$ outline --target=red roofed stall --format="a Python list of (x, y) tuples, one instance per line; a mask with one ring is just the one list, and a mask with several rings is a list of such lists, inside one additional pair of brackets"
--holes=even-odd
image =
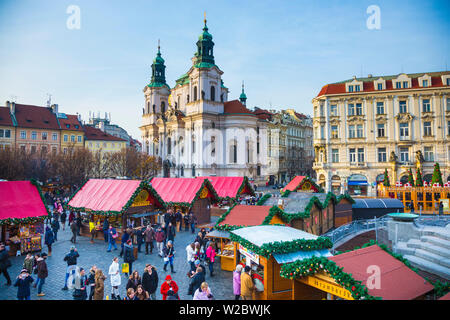
[(44, 233), (44, 219), (48, 217), (49, 213), (48, 209), (45, 204), (39, 185), (36, 181), (0, 181), (0, 213), (1, 235), (0, 242), (6, 242), (10, 247), (10, 254), (15, 256), (18, 250), (22, 253), (37, 251), (41, 250), (41, 238)]
[(318, 185), (310, 178), (306, 176), (296, 176), (282, 189), (282, 193), (289, 192), (294, 192), (298, 191), (305, 192), (311, 192), (315, 193), (320, 192), (324, 192), (322, 188)]
[[(82, 218), (83, 223), (82, 230), (82, 235), (90, 236), (90, 230), (89, 223), (93, 222), (96, 227), (100, 229), (105, 219), (108, 219), (109, 223), (116, 227), (119, 233), (119, 240), (127, 227), (138, 228), (148, 224), (156, 224), (156, 217), (166, 206), (164, 202), (151, 185), (144, 181), (140, 180), (89, 179), (71, 198), (67, 206), (70, 210), (77, 211)], [(96, 237), (103, 238), (97, 233)]]
[(191, 210), (199, 225), (200, 224), (209, 223), (211, 216), (211, 204), (219, 200), (217, 193), (208, 179), (200, 178), (160, 178), (156, 177), (151, 180), (151, 185), (161, 197), (168, 207), (186, 214)]

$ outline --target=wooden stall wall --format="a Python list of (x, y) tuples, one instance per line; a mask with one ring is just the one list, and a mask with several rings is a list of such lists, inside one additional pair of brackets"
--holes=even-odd
[(210, 200), (209, 198), (205, 198), (203, 199), (199, 199), (193, 204), (192, 211), (197, 218), (198, 225), (199, 224), (209, 223), (211, 218), (210, 212), (211, 205)]
[(337, 204), (335, 212), (335, 227), (338, 227), (345, 224), (350, 223), (352, 220), (352, 204), (347, 199), (343, 199)]

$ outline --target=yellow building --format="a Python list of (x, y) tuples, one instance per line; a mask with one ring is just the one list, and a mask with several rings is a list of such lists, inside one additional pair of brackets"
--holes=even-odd
[(435, 162), (439, 162), (444, 181), (450, 179), (450, 72), (437, 72), (410, 74), (357, 78), (325, 85), (313, 100), (314, 114), (313, 118), (315, 159), (313, 168), (316, 172), (318, 181), (325, 189), (336, 193), (347, 192), (353, 195), (376, 196), (376, 183), (383, 180), (383, 172), (387, 169), (391, 183), (407, 180), (408, 170), (412, 170), (414, 174), (417, 167), (421, 168), (424, 180), (430, 180)]
[(85, 148), (93, 152), (101, 151), (102, 154), (110, 152), (118, 152), (126, 148), (126, 140), (113, 136), (104, 132), (99, 129), (89, 126), (84, 126), (85, 141), (84, 144)]
[(72, 148), (79, 148), (85, 146), (84, 140), (84, 132), (83, 127), (77, 115), (58, 114), (58, 119), (61, 129), (61, 152), (65, 153)]

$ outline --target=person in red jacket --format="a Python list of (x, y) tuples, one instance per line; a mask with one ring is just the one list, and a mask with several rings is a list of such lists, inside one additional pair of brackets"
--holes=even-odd
[(163, 300), (171, 300), (175, 298), (175, 300), (180, 300), (178, 293), (179, 288), (175, 281), (173, 281), (170, 275), (166, 275), (165, 282), (161, 285), (161, 289), (160, 291), (163, 297)]

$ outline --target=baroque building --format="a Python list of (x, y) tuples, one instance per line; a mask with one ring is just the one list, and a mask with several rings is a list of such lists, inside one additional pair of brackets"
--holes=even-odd
[(197, 50), (192, 59), (192, 67), (177, 80), (173, 88), (166, 83), (165, 72), (166, 67), (159, 45), (156, 57), (153, 61), (151, 81), (144, 89), (145, 105), (143, 109), (141, 129), (144, 152), (161, 158), (163, 166), (160, 175), (165, 176), (191, 177), (200, 176), (247, 176), (257, 182), (264, 181), (266, 153), (265, 123), (246, 107), (247, 98), (243, 89), (239, 99), (228, 101), (229, 90), (222, 80), (223, 71), (215, 64), (213, 36), (210, 34), (205, 19), (203, 31), (196, 42)]
[(319, 183), (329, 191), (337, 193), (348, 192), (353, 195), (376, 196), (376, 185), (382, 181), (385, 169), (387, 169), (391, 183), (398, 181), (406, 182), (409, 168), (415, 176), (417, 167), (421, 169), (425, 181), (431, 180), (434, 164), (439, 161), (444, 180), (450, 180), (450, 71), (374, 77), (370, 75), (366, 78), (355, 78), (338, 83), (326, 84), (313, 100), (314, 114), (313, 118), (315, 158), (314, 167)]

